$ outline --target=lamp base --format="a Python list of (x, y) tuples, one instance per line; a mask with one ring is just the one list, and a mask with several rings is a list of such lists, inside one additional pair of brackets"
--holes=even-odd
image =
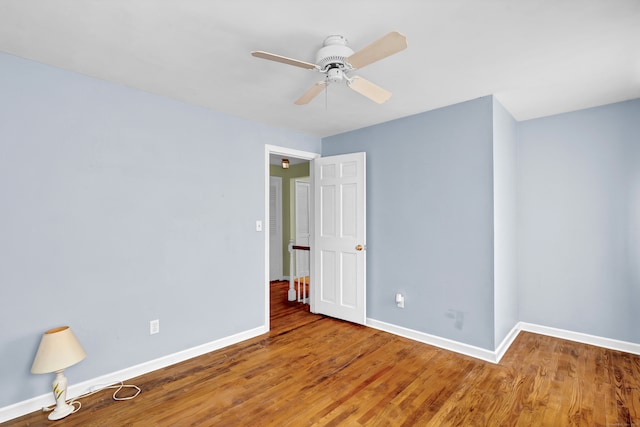
[(59, 420), (71, 414), (76, 410), (75, 406), (71, 405), (66, 402), (67, 384), (67, 380), (63, 373), (63, 369), (56, 372), (56, 376), (52, 384), (52, 390), (56, 401), (56, 405), (53, 411), (49, 414), (48, 419), (51, 420)]
[(66, 403), (62, 404), (57, 404), (55, 408), (48, 416), (48, 420), (58, 420), (63, 418), (69, 415), (75, 411), (75, 407)]

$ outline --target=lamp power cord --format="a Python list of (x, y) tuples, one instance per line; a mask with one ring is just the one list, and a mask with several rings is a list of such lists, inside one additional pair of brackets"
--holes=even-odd
[[(138, 396), (141, 392), (141, 389), (135, 385), (124, 384), (122, 380), (118, 383), (111, 385), (99, 387), (91, 391), (66, 401), (66, 403), (72, 406), (75, 408), (72, 413), (75, 413), (79, 411), (82, 405), (79, 400), (108, 389), (115, 389), (112, 398), (115, 401), (122, 401), (131, 400)], [(134, 389), (135, 393), (131, 396), (119, 397), (118, 393), (125, 388), (128, 389)], [(55, 404), (50, 406), (41, 408), (43, 412), (48, 412), (53, 411), (56, 405)]]

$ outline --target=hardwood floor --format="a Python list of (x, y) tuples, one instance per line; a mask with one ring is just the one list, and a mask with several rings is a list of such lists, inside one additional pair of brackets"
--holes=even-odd
[(500, 363), (495, 365), (368, 328), (309, 313), (307, 305), (286, 302), (287, 283), (272, 284), (271, 330), (268, 334), (126, 381), (142, 387), (142, 393), (133, 401), (113, 402), (109, 392), (105, 391), (82, 400), (82, 409), (61, 421), (51, 422), (40, 411), (0, 425), (5, 426), (201, 426), (594, 426), (640, 426), (640, 356), (600, 348), (529, 333), (521, 333)]

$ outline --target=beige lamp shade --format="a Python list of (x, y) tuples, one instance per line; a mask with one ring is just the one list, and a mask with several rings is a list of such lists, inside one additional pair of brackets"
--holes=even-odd
[(41, 374), (55, 372), (62, 370), (79, 362), (86, 357), (86, 353), (78, 341), (71, 329), (67, 326), (63, 326), (46, 331), (43, 335), (32, 366), (31, 372), (35, 374)]

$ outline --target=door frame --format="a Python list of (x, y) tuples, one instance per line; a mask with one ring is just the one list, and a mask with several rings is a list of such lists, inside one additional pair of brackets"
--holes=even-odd
[[(288, 157), (311, 161), (314, 159), (321, 157), (320, 153), (309, 152), (275, 145), (265, 144), (265, 151), (264, 204), (264, 217), (268, 219), (269, 207), (270, 177), (270, 154), (284, 155)], [(265, 305), (265, 311), (264, 324), (267, 331), (270, 330), (270, 282), (269, 278), (270, 262), (270, 234), (269, 227), (262, 227), (265, 231), (264, 238), (264, 250), (265, 254), (264, 271), (264, 285), (265, 293), (264, 297)], [(310, 182), (313, 183), (313, 172), (310, 166)], [(314, 210), (312, 196), (310, 214), (313, 215)], [(312, 234), (311, 239), (314, 239)]]
[[(271, 212), (271, 208), (272, 194), (269, 195), (270, 203), (267, 219), (265, 222), (269, 231), (268, 231), (270, 255), (269, 272), (269, 280), (280, 280), (284, 278), (283, 269), (283, 241), (282, 236), (283, 228), (282, 183), (282, 177), (278, 176), (269, 176), (270, 186), (270, 194), (275, 184), (276, 189), (275, 206), (274, 212)], [(280, 235), (276, 245), (279, 250), (277, 254), (271, 253), (272, 248), (273, 239), (272, 238), (271, 231), (272, 215), (275, 215), (275, 229), (280, 232)], [(278, 267), (274, 269), (271, 261), (278, 261)]]

